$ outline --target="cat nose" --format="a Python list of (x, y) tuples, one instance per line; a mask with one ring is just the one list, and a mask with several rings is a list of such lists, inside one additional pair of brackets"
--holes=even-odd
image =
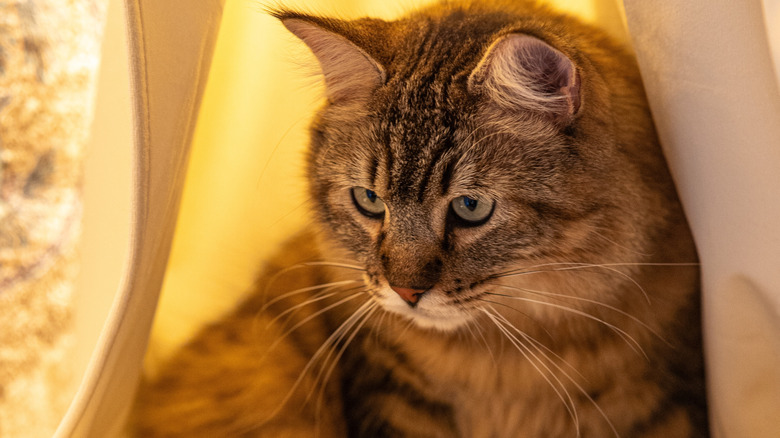
[(425, 290), (421, 289), (417, 289), (400, 287), (392, 286), (391, 284), (390, 288), (396, 292), (403, 300), (413, 307), (417, 304), (421, 295), (425, 293)]

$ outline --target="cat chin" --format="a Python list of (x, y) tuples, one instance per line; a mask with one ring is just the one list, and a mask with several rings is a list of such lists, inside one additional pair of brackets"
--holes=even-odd
[(382, 304), (384, 309), (414, 323), (417, 328), (437, 331), (447, 333), (452, 333), (467, 324), (473, 317), (461, 311), (442, 309), (440, 304), (424, 298), (413, 308), (408, 305), (396, 296), (382, 300)]
[(436, 319), (425, 317), (419, 317), (411, 318), (418, 328), (432, 330), (447, 333), (452, 333), (464, 325), (466, 321), (465, 319), (453, 320)]

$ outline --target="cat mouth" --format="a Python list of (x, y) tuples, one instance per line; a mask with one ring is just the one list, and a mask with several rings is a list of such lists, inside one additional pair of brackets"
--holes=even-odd
[(423, 295), (415, 305), (411, 306), (393, 291), (387, 288), (372, 295), (377, 299), (384, 309), (411, 321), (419, 328), (439, 330), (445, 332), (451, 332), (463, 326), (475, 317), (465, 309), (451, 305), (451, 301), (444, 298), (442, 293), (431, 291)]

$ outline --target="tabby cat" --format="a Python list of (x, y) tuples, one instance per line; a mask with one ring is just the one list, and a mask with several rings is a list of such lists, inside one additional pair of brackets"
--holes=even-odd
[(708, 435), (703, 378), (696, 251), (655, 134), (636, 64), (627, 51), (598, 30), (540, 5), (519, 1), (449, 1), (429, 6), (393, 21), (366, 18), (349, 21), (278, 9), (272, 13), (315, 54), (324, 76), (327, 101), (312, 124), (307, 166), (315, 227), (288, 242), (263, 275), (263, 287), (232, 314), (205, 330), (170, 362), (160, 378), (142, 387), (133, 419), (139, 436), (388, 437), (699, 437)]

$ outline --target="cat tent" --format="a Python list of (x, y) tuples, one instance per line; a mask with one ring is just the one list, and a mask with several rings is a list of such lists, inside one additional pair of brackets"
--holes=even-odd
[[(62, 358), (63, 366), (71, 364), (78, 389), (62, 389), (70, 403), (67, 411), (50, 413), (58, 419), (57, 437), (100, 437), (121, 435), (125, 415), (131, 405), (161, 289), (178, 288), (181, 299), (163, 303), (161, 313), (177, 308), (184, 301), (198, 301), (207, 288), (218, 297), (200, 307), (233, 301), (238, 297), (224, 298), (222, 290), (247, 290), (253, 274), (276, 241), (303, 222), (293, 214), (301, 200), (289, 194), (301, 188), (278, 183), (289, 169), (278, 162), (285, 149), (305, 142), (306, 117), (317, 106), (311, 90), (281, 77), (279, 64), (259, 62), (255, 70), (222, 64), (239, 55), (222, 43), (226, 35), (244, 33), (254, 37), (249, 49), (265, 59), (282, 59), (284, 50), (269, 47), (286, 38), (279, 24), (266, 20), (261, 28), (220, 24), (222, 17), (262, 14), (255, 2), (125, 0), (110, 2), (90, 154), (105, 157), (91, 166), (87, 156), (82, 276), (73, 299), (76, 327), (72, 333), (74, 357)], [(780, 97), (780, 0), (725, 1), (623, 0), (623, 9), (606, 0), (594, 2), (592, 19), (608, 20), (615, 33), (622, 29), (622, 14), (639, 61), (657, 127), (694, 233), (702, 262), (704, 316), (713, 434), (718, 437), (780, 437), (780, 423), (774, 417), (780, 409)], [(177, 332), (178, 321), (158, 314), (150, 357), (161, 357), (190, 332)], [(276, 131), (253, 130), (255, 143), (245, 155), (236, 156), (237, 130), (250, 123), (279, 126)], [(228, 113), (236, 95), (252, 95), (251, 84), (264, 86), (252, 115)], [(232, 262), (208, 279), (191, 264), (228, 258)], [(342, 7), (370, 13), (370, 1), (346, 1), (319, 8), (337, 12)], [(20, 310), (9, 308), (11, 291), (0, 289), (0, 320)], [(226, 230), (250, 236), (251, 249), (232, 243)], [(50, 436), (30, 418), (30, 436)], [(93, 218), (89, 200), (102, 198)], [(109, 189), (91, 199), (93, 185)], [(128, 38), (126, 53), (120, 28), (126, 25)], [(203, 128), (204, 120), (219, 120), (217, 127)], [(107, 117), (110, 113), (124, 120), (117, 125)], [(105, 73), (114, 68), (114, 82)]]

